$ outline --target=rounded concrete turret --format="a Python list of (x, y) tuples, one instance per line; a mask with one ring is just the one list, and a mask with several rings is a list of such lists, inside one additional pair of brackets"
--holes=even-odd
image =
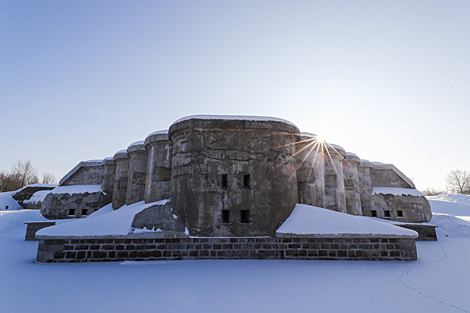
[(302, 132), (301, 135), (296, 143), (297, 176), (298, 192), (298, 202), (302, 204), (306, 204), (325, 208), (325, 194), (324, 171), (323, 148), (323, 142), (317, 140), (317, 135)]
[(116, 164), (115, 177), (114, 181), (113, 196), (112, 205), (113, 203), (113, 209), (116, 210), (125, 205), (128, 181), (129, 163), (129, 158), (126, 150), (121, 150), (116, 152), (113, 159)]
[(168, 134), (173, 143), (172, 178), (172, 194), (177, 208), (181, 209), (185, 216), (190, 235), (203, 236), (274, 236), (277, 228), (284, 222), (294, 209), (297, 199), (296, 163), (294, 158), (295, 144), (300, 133), (297, 127), (288, 121), (267, 117), (229, 116), (191, 116), (176, 121), (170, 128)]
[(146, 178), (148, 162), (148, 153), (146, 149), (143, 141), (139, 141), (131, 144), (127, 149), (127, 153), (129, 157), (129, 164), (128, 183), (126, 197), (126, 204), (129, 205), (144, 200)]
[(342, 162), (346, 157), (346, 151), (340, 146), (328, 143), (326, 143), (325, 146), (324, 164), (325, 178), (325, 196), (326, 208), (332, 210), (347, 213), (343, 171)]
[(345, 189), (347, 213), (354, 215), (362, 215), (361, 203), (358, 173), (358, 166), (361, 161), (357, 155), (353, 153), (347, 152), (346, 157), (343, 161), (343, 172)]
[(371, 216), (372, 203), (371, 202), (372, 191), (371, 178), (371, 169), (373, 168), (373, 164), (369, 161), (361, 158), (361, 162), (358, 166), (358, 173), (359, 185), (361, 201), (362, 215), (367, 216)]
[(103, 177), (102, 188), (103, 192), (107, 193), (108, 194), (112, 194), (114, 189), (114, 184), (116, 168), (116, 164), (111, 156), (107, 158), (103, 159), (104, 173)]
[(148, 152), (148, 158), (147, 177), (145, 189), (145, 202), (148, 203), (170, 198), (171, 194), (171, 185), (172, 149), (173, 145), (171, 141), (168, 137), (168, 130), (163, 130), (161, 131), (153, 132), (146, 138), (144, 144)]

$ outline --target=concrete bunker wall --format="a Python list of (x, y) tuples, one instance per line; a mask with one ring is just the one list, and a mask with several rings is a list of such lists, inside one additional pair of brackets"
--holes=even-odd
[(145, 146), (148, 151), (148, 155), (147, 176), (145, 188), (145, 202), (148, 203), (170, 198), (171, 196), (171, 172), (173, 152), (173, 144), (168, 137), (168, 131), (159, 131), (149, 135), (145, 141)]
[(101, 185), (103, 180), (104, 172), (103, 162), (100, 160), (94, 160), (92, 161), (82, 161), (76, 166), (59, 181), (59, 186), (80, 185)]
[(227, 120), (211, 119), (187, 119), (172, 125), (169, 130), (169, 137), (173, 143), (172, 178), (172, 194), (177, 208), (184, 213), (190, 234), (196, 236), (256, 236), (263, 235), (274, 236), (276, 230), (291, 213), (297, 201), (296, 165), (293, 156), (299, 129), (285, 122), (271, 121)]
[(297, 172), (296, 170), (298, 189), (298, 203), (310, 205), (325, 208), (325, 193), (324, 160), (323, 147), (322, 143), (317, 140), (315, 135), (303, 134), (296, 143), (295, 156), (297, 163)]

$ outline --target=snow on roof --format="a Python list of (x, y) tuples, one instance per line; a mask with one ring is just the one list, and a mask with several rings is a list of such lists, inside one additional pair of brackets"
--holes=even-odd
[(276, 233), (283, 235), (307, 235), (315, 237), (343, 237), (341, 236), (352, 237), (376, 236), (383, 237), (407, 237), (418, 238), (417, 232), (378, 221), (372, 220), (365, 217), (351, 215), (303, 204), (297, 204), (289, 218), (280, 226)]
[(51, 191), (50, 192), (50, 193), (55, 194), (70, 194), (89, 193), (102, 192), (102, 186), (100, 185), (73, 185), (69, 186), (61, 186), (56, 188)]
[(164, 130), (160, 130), (153, 132), (147, 136), (157, 135), (160, 134), (168, 134), (168, 129)]
[(186, 120), (192, 119), (196, 119), (219, 120), (237, 120), (260, 121), (270, 121), (281, 122), (286, 123), (297, 128), (297, 126), (291, 122), (287, 120), (279, 118), (274, 117), (262, 116), (254, 116), (234, 115), (193, 115), (189, 116), (183, 117), (175, 121), (172, 125)]
[(416, 189), (407, 188), (393, 187), (372, 187), (372, 194), (389, 194), (399, 196), (403, 195), (418, 196), (424, 196), (421, 192)]
[(51, 190), (41, 190), (34, 193), (29, 200), (25, 200), (24, 203), (34, 203), (43, 202), (45, 197), (50, 193), (51, 193)]
[(147, 204), (143, 201), (130, 205), (125, 205), (119, 209), (105, 214), (101, 214), (93, 216), (91, 214), (88, 218), (78, 219), (69, 223), (61, 224), (41, 229), (36, 234), (37, 238), (64, 237), (62, 236), (81, 237), (108, 236), (119, 235), (125, 235), (129, 234), (134, 217), (136, 214), (149, 207), (157, 204), (162, 205), (170, 201), (169, 199)]
[(128, 146), (130, 147), (139, 145), (143, 145), (144, 143), (144, 141), (137, 141), (132, 143)]
[(7, 209), (8, 210), (20, 210), (24, 208), (20, 206), (17, 201), (16, 201), (11, 197), (16, 193), (12, 192), (2, 192), (4, 193), (0, 193), (0, 211)]

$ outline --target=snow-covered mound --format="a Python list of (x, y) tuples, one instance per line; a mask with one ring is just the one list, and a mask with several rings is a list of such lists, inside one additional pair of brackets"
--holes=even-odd
[(0, 193), (0, 211), (5, 210), (19, 210), (24, 209), (17, 203), (18, 202), (11, 197), (19, 191), (13, 191), (11, 192), (6, 192)]
[(25, 210), (9, 211), (10, 210), (0, 212), (0, 237), (9, 237), (24, 238), (26, 229), (25, 221), (44, 221), (48, 220), (42, 216), (38, 210)]
[(443, 213), (458, 216), (470, 216), (470, 195), (455, 194), (451, 194), (445, 193), (437, 196), (427, 197), (427, 198), (431, 206), (432, 213)]
[(51, 193), (51, 190), (40, 190), (33, 194), (29, 200), (25, 200), (24, 203), (36, 203), (43, 202), (45, 197), (50, 193)]
[(297, 204), (289, 218), (281, 225), (277, 231), (278, 234), (308, 235), (329, 236), (339, 236), (343, 235), (352, 236), (378, 235), (382, 236), (399, 237), (416, 237), (419, 235), (414, 231), (399, 227), (365, 217), (346, 214), (308, 205), (301, 204)]
[(465, 220), (461, 218), (449, 214), (439, 213), (433, 213), (432, 219), (431, 219), (430, 223), (438, 226), (436, 230), (439, 237), (465, 237), (470, 238), (470, 221)]
[(470, 195), (458, 194), (447, 193), (443, 193), (435, 196), (430, 196), (426, 198), (429, 200), (436, 200), (450, 202), (465, 204), (466, 204), (470, 205)]
[[(127, 235), (131, 230), (131, 226), (135, 215), (145, 209), (156, 204), (163, 205), (170, 200), (163, 200), (161, 201), (147, 204), (143, 201), (130, 205), (125, 205), (117, 210), (110, 210), (109, 206), (105, 206), (105, 211), (93, 216), (91, 215), (87, 218), (79, 219), (66, 223), (53, 226), (41, 229), (36, 233), (37, 239), (42, 236), (53, 237), (67, 236), (86, 237), (100, 236), (117, 235)], [(108, 213), (102, 214), (107, 211), (111, 211)]]

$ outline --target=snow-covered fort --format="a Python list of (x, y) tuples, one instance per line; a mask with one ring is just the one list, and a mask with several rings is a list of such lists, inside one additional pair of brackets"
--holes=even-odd
[(317, 140), (315, 135), (301, 132), (294, 124), (278, 118), (238, 116), (189, 116), (174, 122), (168, 130), (156, 132), (103, 160), (81, 162), (61, 179), (59, 186), (45, 197), (40, 213), (52, 220), (86, 217), (39, 230), (35, 235), (40, 241), (37, 261), (46, 262), (205, 258), (268, 258), (413, 260), (417, 258), (414, 240), (418, 237), (426, 239), (435, 228), (426, 224), (431, 218), (431, 206), (410, 180), (392, 164), (372, 163), (336, 145)]

